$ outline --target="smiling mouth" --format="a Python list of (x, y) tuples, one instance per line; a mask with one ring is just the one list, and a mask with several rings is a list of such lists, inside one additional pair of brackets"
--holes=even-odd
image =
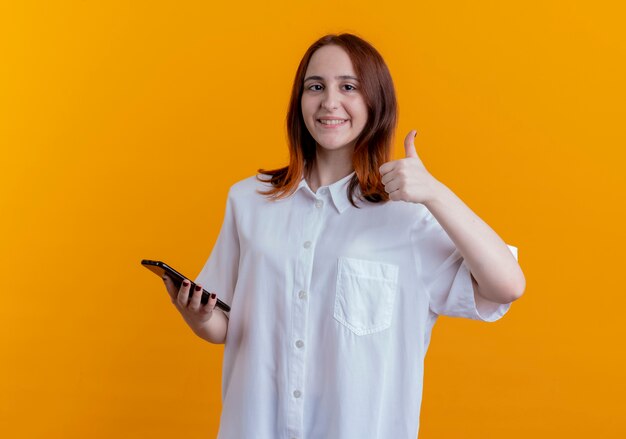
[(348, 120), (346, 119), (341, 119), (325, 120), (317, 119), (317, 122), (325, 126), (340, 126), (345, 124)]

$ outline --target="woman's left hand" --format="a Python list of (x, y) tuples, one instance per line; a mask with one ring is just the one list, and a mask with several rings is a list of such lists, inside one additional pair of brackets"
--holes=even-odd
[(414, 141), (417, 131), (412, 129), (407, 135), (404, 142), (406, 154), (405, 158), (384, 163), (379, 168), (385, 189), (392, 201), (404, 201), (416, 203), (425, 203), (433, 199), (438, 181), (428, 172), (419, 157), (415, 149)]

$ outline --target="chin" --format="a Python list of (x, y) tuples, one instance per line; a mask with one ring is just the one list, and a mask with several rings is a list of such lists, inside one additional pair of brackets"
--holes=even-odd
[(325, 144), (327, 145), (318, 142), (318, 145), (324, 149), (329, 150), (337, 150), (342, 149), (348, 146), (348, 144), (330, 144), (332, 145)]
[(317, 144), (325, 149), (332, 150), (336, 150), (344, 148), (354, 143), (355, 139), (343, 139), (339, 141), (335, 142), (326, 142), (320, 141), (316, 139)]

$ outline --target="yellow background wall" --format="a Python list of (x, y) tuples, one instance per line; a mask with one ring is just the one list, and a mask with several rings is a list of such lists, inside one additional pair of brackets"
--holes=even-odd
[(624, 11), (617, 1), (496, 1), (410, 2), (361, 0), (329, 2), (264, 2), (46, 1), (3, 1), (0, 6), (0, 257), (2, 277), (0, 316), (0, 432), (6, 438), (207, 438), (216, 436), (219, 416), (222, 346), (210, 345), (193, 335), (170, 302), (160, 280), (138, 264), (142, 258), (162, 259), (194, 278), (207, 258), (221, 225), (228, 186), (262, 168), (286, 164), (284, 119), (294, 70), (308, 45), (325, 33), (348, 31), (364, 37), (383, 53), (394, 78), (401, 107), (396, 156), (403, 157), (402, 138), (412, 128), (418, 129), (417, 151), (432, 174), (451, 188), (508, 243), (517, 246), (528, 290), (501, 321), (490, 324), (442, 317), (436, 326), (427, 359), (420, 438), (626, 438), (624, 319), (625, 178), (624, 87)]

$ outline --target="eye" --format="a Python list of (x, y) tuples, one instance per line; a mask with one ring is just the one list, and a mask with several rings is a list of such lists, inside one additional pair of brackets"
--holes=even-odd
[(345, 87), (351, 87), (347, 90), (350, 91), (356, 90), (356, 86), (355, 88), (354, 86), (350, 84), (346, 84)]
[(319, 84), (313, 84), (307, 87), (308, 90), (316, 91), (319, 91), (319, 89), (313, 89), (313, 87), (323, 87)]

